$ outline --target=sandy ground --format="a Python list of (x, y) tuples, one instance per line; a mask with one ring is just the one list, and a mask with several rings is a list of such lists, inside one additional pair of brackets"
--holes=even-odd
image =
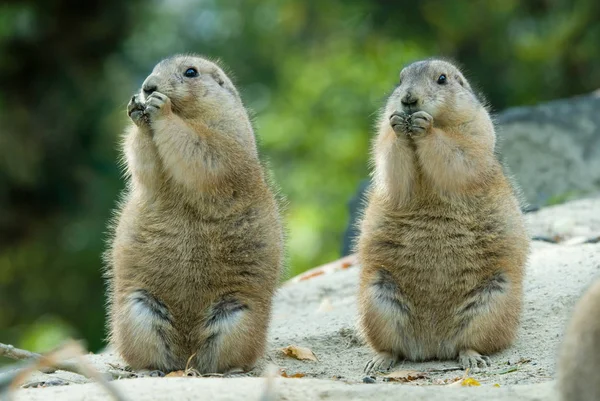
[[(286, 283), (277, 294), (267, 353), (253, 374), (258, 376), (270, 362), (290, 375), (302, 373), (304, 378), (276, 378), (268, 392), (274, 398), (263, 398), (268, 380), (261, 377), (223, 378), (149, 378), (123, 379), (113, 383), (131, 400), (318, 400), (378, 399), (429, 400), (556, 400), (554, 376), (556, 357), (567, 319), (577, 299), (594, 278), (600, 275), (600, 198), (576, 201), (527, 215), (531, 235), (545, 240), (535, 241), (526, 274), (524, 311), (518, 339), (512, 348), (491, 356), (492, 366), (483, 372), (468, 372), (482, 385), (478, 387), (446, 386), (464, 375), (462, 371), (439, 372), (444, 368), (457, 367), (456, 361), (439, 361), (423, 363), (402, 362), (392, 370), (413, 370), (424, 374), (422, 378), (405, 383), (385, 382), (382, 374), (377, 376), (374, 383), (364, 384), (363, 366), (373, 354), (356, 335), (356, 298), (358, 267), (346, 261), (315, 269)], [(31, 381), (61, 378), (72, 385), (17, 390), (15, 399), (20, 401), (47, 400), (107, 400), (111, 398), (99, 386), (73, 374), (59, 372), (52, 375), (35, 374)], [(311, 348), (318, 361), (300, 361), (285, 356), (280, 349), (290, 345)], [(107, 363), (124, 365), (115, 355), (89, 355), (89, 360), (101, 370), (107, 370)]]

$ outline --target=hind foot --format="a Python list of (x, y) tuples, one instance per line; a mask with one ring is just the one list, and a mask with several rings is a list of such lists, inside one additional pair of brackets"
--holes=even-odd
[(167, 374), (166, 373), (160, 370), (158, 370), (140, 369), (140, 370), (135, 371), (138, 377), (163, 377)]
[(398, 358), (388, 353), (380, 353), (375, 356), (369, 361), (367, 363), (364, 369), (364, 373), (368, 374), (369, 372), (373, 371), (378, 371), (383, 370), (388, 371), (398, 362)]
[(462, 368), (466, 370), (467, 368), (471, 370), (476, 372), (487, 367), (491, 366), (491, 362), (489, 356), (484, 356), (475, 351), (471, 349), (460, 351), (458, 360)]

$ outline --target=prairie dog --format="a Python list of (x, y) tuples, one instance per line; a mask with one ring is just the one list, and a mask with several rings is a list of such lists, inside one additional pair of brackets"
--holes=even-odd
[(561, 401), (593, 401), (600, 400), (600, 279), (597, 279), (576, 304), (563, 341), (560, 354), (558, 368), (558, 382)]
[(458, 358), (462, 367), (476, 369), (490, 365), (489, 354), (509, 346), (515, 337), (522, 306), (522, 284), (529, 243), (518, 201), (494, 154), (495, 130), (487, 109), (477, 98), (463, 74), (452, 64), (438, 59), (412, 63), (400, 72), (400, 85), (394, 90), (380, 116), (379, 129), (373, 144), (373, 183), (368, 195), (368, 203), (362, 220), (357, 249), (361, 270), (359, 293), (359, 316), (362, 333), (377, 355), (366, 365), (366, 370), (389, 368), (402, 358), (415, 361)]
[(115, 222), (114, 235), (106, 257), (108, 263), (110, 340), (131, 368), (167, 371), (184, 369), (188, 360), (201, 373), (218, 373), (251, 369), (264, 350), (272, 300), (279, 279), (283, 258), (283, 233), (276, 199), (269, 187), (258, 157), (253, 130), (246, 110), (232, 82), (217, 65), (198, 56), (178, 55), (159, 62), (127, 107), (132, 123), (124, 135), (123, 149), (129, 184)]

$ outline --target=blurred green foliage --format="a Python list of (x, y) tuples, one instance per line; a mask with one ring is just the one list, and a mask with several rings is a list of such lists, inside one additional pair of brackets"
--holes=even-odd
[(102, 1), (47, 0), (43, 1), (5, 1), (0, 6), (0, 340), (43, 352), (69, 334), (84, 338), (94, 351), (103, 345), (104, 332), (104, 294), (100, 256), (104, 247), (106, 224), (123, 184), (117, 162), (119, 137), (126, 123), (125, 104), (158, 60), (177, 52), (196, 52), (221, 61), (234, 76), (247, 106), (252, 110), (261, 147), (289, 204), (285, 215), (289, 236), (290, 270), (292, 275), (338, 257), (347, 216), (346, 203), (368, 172), (369, 143), (377, 111), (394, 86), (401, 67), (414, 60), (439, 55), (459, 60), (474, 84), (483, 91), (495, 110), (584, 93), (600, 88), (600, 3), (596, 0), (395, 1), (206, 0)]

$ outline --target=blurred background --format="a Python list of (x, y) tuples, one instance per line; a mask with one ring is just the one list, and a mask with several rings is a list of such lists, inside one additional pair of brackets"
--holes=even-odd
[(1, 1), (0, 6), (0, 341), (36, 351), (45, 351), (69, 335), (85, 339), (93, 352), (104, 346), (105, 316), (101, 255), (105, 245), (106, 223), (124, 184), (117, 161), (119, 137), (128, 121), (124, 107), (158, 60), (178, 52), (196, 52), (221, 61), (227, 67), (252, 113), (261, 149), (289, 203), (285, 217), (289, 234), (289, 275), (294, 275), (340, 256), (342, 237), (348, 218), (347, 204), (368, 172), (369, 143), (377, 111), (395, 85), (401, 66), (417, 59), (440, 55), (459, 60), (473, 84), (487, 96), (494, 111), (582, 94), (600, 88), (600, 2), (593, 0), (400, 1), (206, 0), (123, 1), (122, 0)]

